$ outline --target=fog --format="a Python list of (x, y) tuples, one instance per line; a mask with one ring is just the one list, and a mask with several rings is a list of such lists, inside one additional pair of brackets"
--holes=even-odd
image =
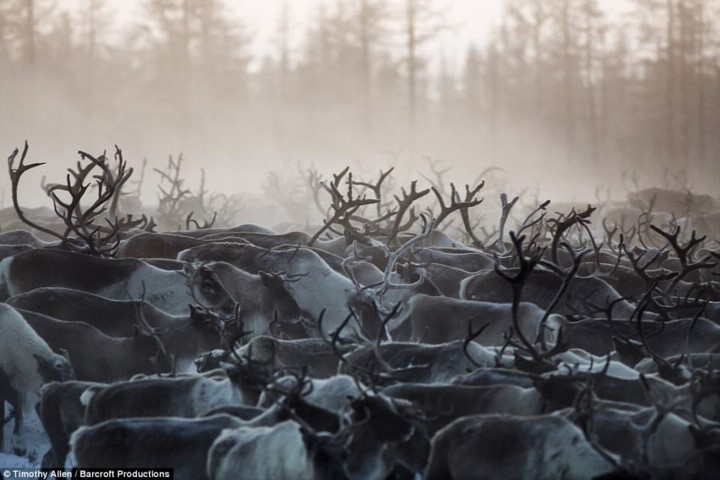
[[(430, 168), (447, 169), (443, 182), (472, 183), (486, 167), (502, 167), (488, 178), (487, 196), (503, 191), (558, 200), (596, 201), (596, 187), (605, 186), (616, 200), (626, 195), (620, 178), (636, 172), (639, 186), (663, 185), (716, 195), (720, 171), (720, 64), (718, 60), (720, 0), (654, 2), (643, 0), (625, 1), (621, 10), (595, 0), (535, 0), (496, 2), (341, 0), (329, 2), (285, 2), (259, 16), (251, 3), (216, 0), (143, 0), (120, 12), (115, 1), (79, 0), (62, 9), (50, 0), (1, 0), (0, 7), (0, 147), (6, 156), (27, 139), (30, 146), (27, 162), (48, 162), (23, 178), (22, 204), (51, 206), (40, 186), (41, 178), (61, 183), (66, 168), (74, 166), (79, 149), (97, 155), (118, 145), (131, 166), (139, 170), (144, 158), (149, 159), (141, 194), (146, 202), (156, 202), (157, 168), (164, 169), (170, 156), (183, 155), (186, 186), (197, 189), (204, 169), (207, 190), (239, 195), (264, 194), (277, 200), (305, 178), (307, 168), (315, 168), (327, 178), (349, 165), (358, 177), (374, 178), (379, 170), (395, 166), (395, 184), (402, 187), (422, 174), (434, 178)], [(3, 207), (11, 205), (9, 179), (0, 175)]]

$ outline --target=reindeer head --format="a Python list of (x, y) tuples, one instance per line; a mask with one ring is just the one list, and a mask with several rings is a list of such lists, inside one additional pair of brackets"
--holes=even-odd
[(67, 351), (63, 349), (62, 351), (63, 355), (52, 354), (50, 357), (46, 357), (35, 354), (33, 355), (37, 362), (38, 366), (38, 370), (45, 383), (52, 381), (66, 381), (73, 380), (75, 377), (74, 371), (69, 359)]

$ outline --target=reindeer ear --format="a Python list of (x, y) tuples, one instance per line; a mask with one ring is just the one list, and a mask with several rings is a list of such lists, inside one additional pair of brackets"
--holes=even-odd
[(277, 277), (264, 271), (259, 271), (258, 273), (260, 277), (262, 283), (265, 287), (269, 289), (277, 286), (278, 282)]
[(62, 348), (60, 348), (59, 351), (62, 356), (69, 362), (70, 362), (70, 358), (69, 353), (66, 349)]
[(299, 429), (304, 443), (308, 452), (313, 451), (315, 446), (317, 442), (317, 437), (313, 433), (308, 431), (305, 427), (301, 426), (300, 425)]
[(33, 354), (33, 357), (36, 359), (38, 372), (44, 381), (59, 380), (57, 372), (52, 362), (52, 361), (37, 354)]
[(207, 311), (203, 308), (192, 304), (188, 304), (189, 310), (189, 316), (192, 321), (198, 323), (210, 323), (211, 320), (209, 315), (207, 315)]
[(181, 272), (186, 276), (191, 276), (194, 270), (192, 265), (191, 263), (187, 261), (183, 261), (183, 264)]

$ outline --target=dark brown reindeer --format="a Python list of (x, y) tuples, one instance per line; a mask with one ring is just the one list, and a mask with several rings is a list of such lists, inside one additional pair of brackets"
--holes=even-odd
[(64, 321), (26, 310), (17, 310), (38, 335), (44, 339), (55, 352), (67, 351), (78, 380), (98, 382), (108, 382), (128, 379), (135, 374), (167, 372), (171, 370), (173, 360), (155, 331), (143, 320), (141, 313), (137, 318), (136, 334), (131, 337), (116, 338), (104, 334), (100, 331), (84, 322), (72, 322)]

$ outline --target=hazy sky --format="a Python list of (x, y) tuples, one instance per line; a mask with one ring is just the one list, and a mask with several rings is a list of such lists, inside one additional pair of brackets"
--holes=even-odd
[[(334, 5), (339, 0), (232, 0), (225, 3), (255, 28), (258, 43), (262, 44), (273, 32), (277, 24), (278, 13), (285, 2), (289, 5), (292, 13), (299, 25), (305, 24), (315, 11), (319, 4)], [(448, 35), (463, 42), (480, 41), (489, 30), (493, 20), (497, 19), (501, 12), (504, 4), (504, 0), (437, 0), (438, 9), (445, 11), (451, 24), (457, 27)], [(116, 13), (119, 21), (126, 20), (139, 13), (142, 0), (116, 0), (108, 3), (110, 7)], [(405, 0), (385, 0), (389, 6), (401, 8), (404, 4)], [(89, 0), (70, 0), (63, 4), (81, 6)], [(353, 0), (343, 0), (351, 4)]]
[[(464, 56), (465, 47), (473, 42), (481, 44), (501, 15), (504, 2), (500, 0), (437, 0), (438, 11), (444, 12), (448, 24), (452, 26), (440, 35), (434, 48), (435, 53), (443, 52), (450, 66), (456, 64), (459, 58)], [(274, 32), (278, 13), (285, 0), (237, 0), (237, 11), (258, 28), (258, 51), (269, 48), (267, 40)], [(324, 3), (332, 6), (337, 0), (294, 0), (289, 2), (292, 14), (300, 25), (310, 22), (318, 4)], [(392, 8), (401, 9), (406, 0), (387, 0), (387, 4)], [(305, 29), (299, 28), (299, 34)]]
[[(436, 0), (437, 9), (443, 12), (450, 27), (436, 38), (427, 48), (430, 55), (431, 69), (436, 69), (442, 58), (446, 63), (446, 67), (456, 73), (461, 69), (467, 47), (473, 43), (481, 45), (497, 23), (503, 12), (505, 0)], [(341, 2), (353, 3), (353, 0), (231, 0), (226, 2), (232, 11), (252, 28), (253, 45), (252, 50), (256, 57), (274, 54), (271, 40), (276, 31), (280, 11), (285, 2), (289, 5), (294, 25), (296, 43), (300, 41), (305, 30), (320, 4), (331, 6)], [(134, 17), (140, 17), (142, 0), (111, 0), (107, 5), (115, 16), (115, 31), (108, 34), (116, 33)], [(605, 10), (613, 14), (627, 10), (629, 0), (598, 0)], [(82, 7), (90, 0), (64, 0), (63, 5), (73, 9)], [(401, 9), (407, 0), (386, 0), (386, 4), (392, 8)], [(256, 67), (258, 63), (250, 67)]]
[[(438, 10), (443, 12), (451, 28), (441, 34), (430, 47), (432, 52), (436, 54), (442, 52), (450, 68), (458, 68), (464, 56), (465, 47), (473, 42), (481, 44), (502, 12), (504, 0), (437, 0)], [(257, 57), (267, 54), (273, 55), (272, 37), (275, 33), (278, 23), (279, 13), (285, 2), (289, 5), (292, 17), (296, 40), (298, 42), (320, 4), (335, 5), (339, 0), (230, 0), (225, 4), (252, 28), (253, 45), (252, 49)], [(113, 12), (115, 21), (114, 32), (107, 32), (111, 35), (119, 30), (132, 19), (142, 14), (142, 0), (111, 0), (108, 4), (109, 10)], [(71, 10), (82, 8), (90, 0), (67, 0), (62, 4)], [(391, 8), (402, 8), (406, 0), (385, 0)], [(434, 55), (434, 62), (439, 61), (440, 55)], [(352, 3), (353, 0), (340, 0)]]

